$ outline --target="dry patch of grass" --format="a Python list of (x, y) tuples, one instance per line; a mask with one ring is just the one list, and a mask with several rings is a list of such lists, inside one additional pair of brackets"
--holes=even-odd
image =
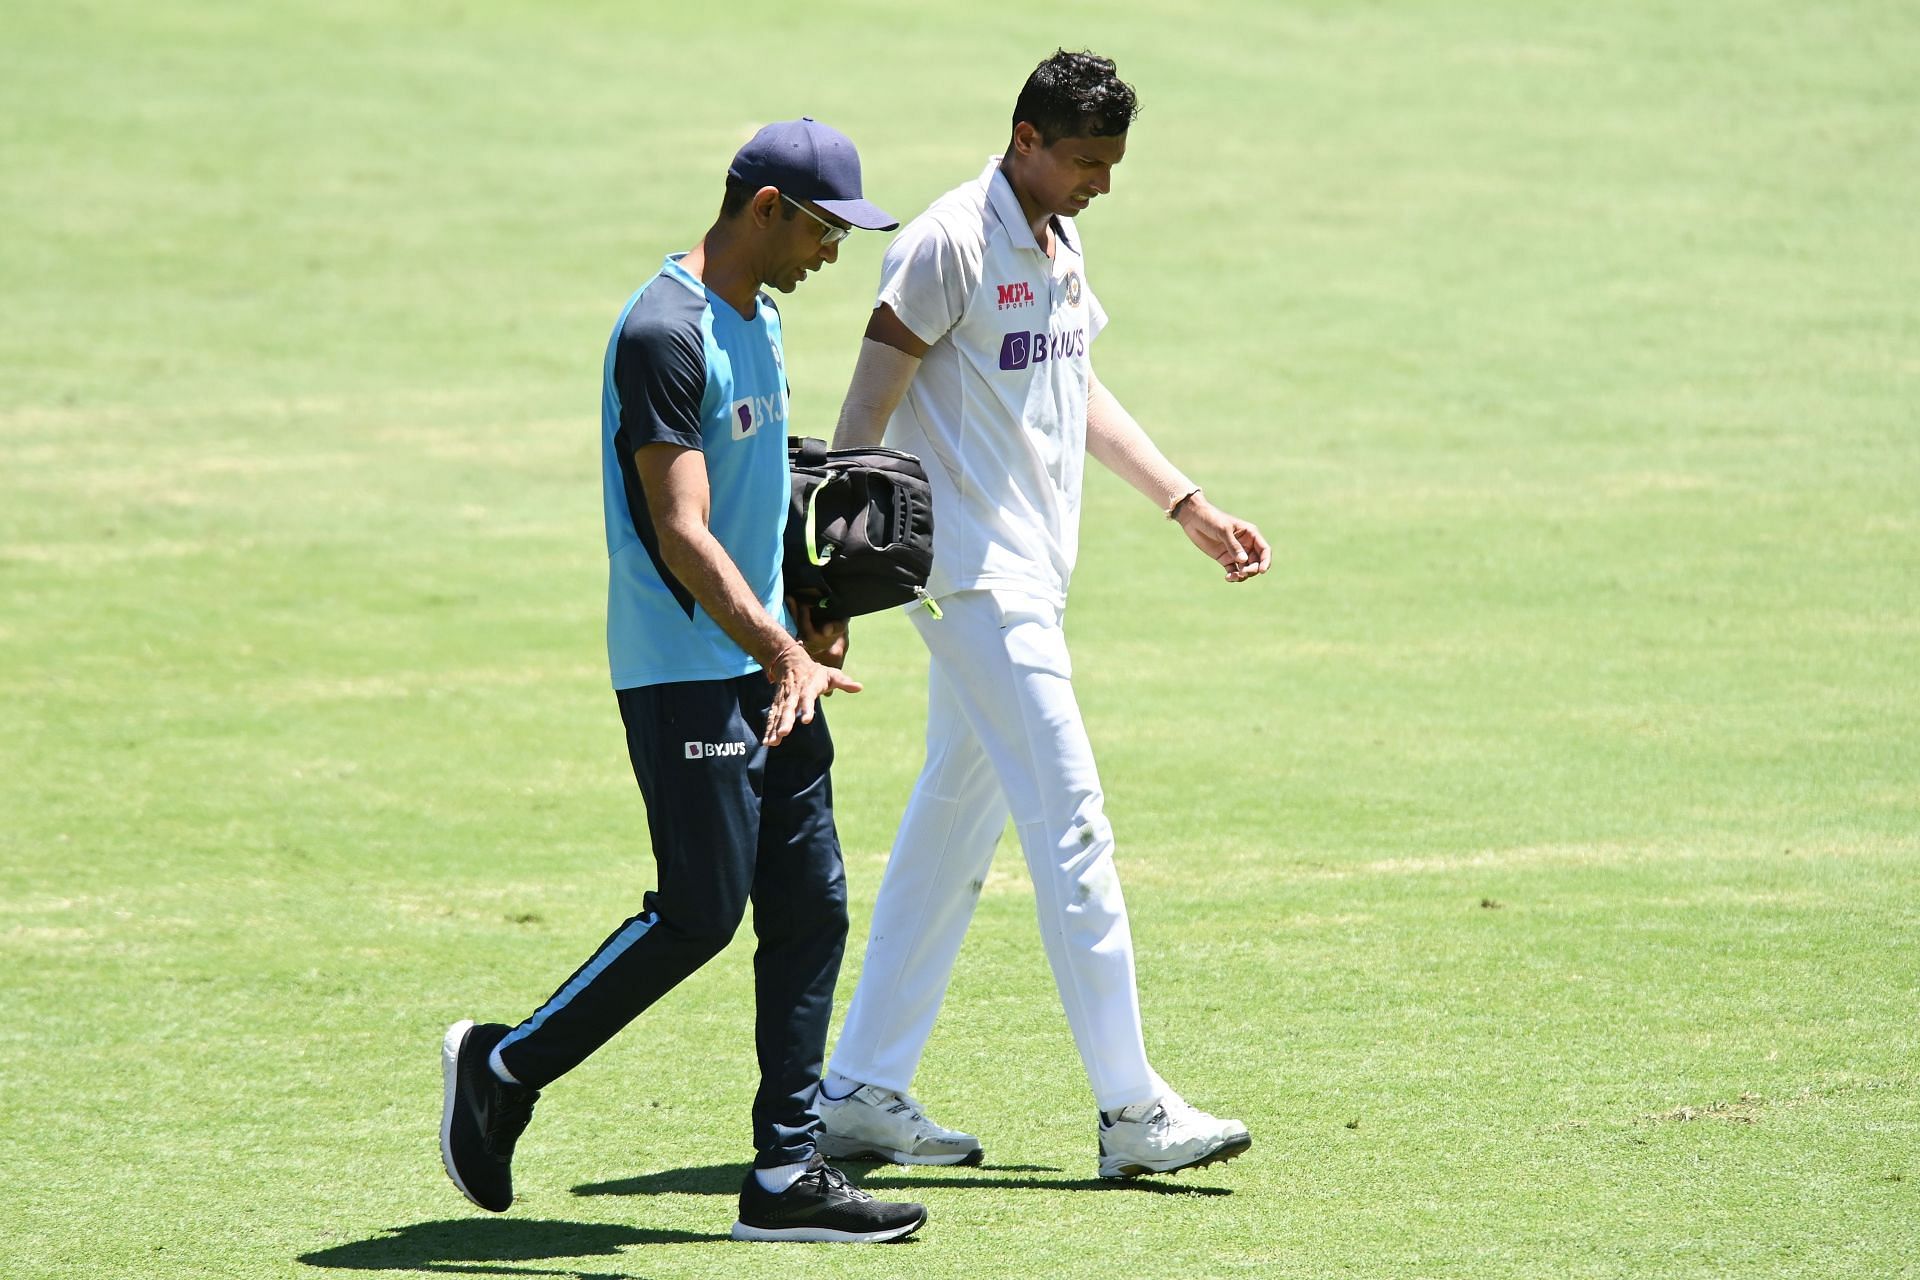
[(1750, 1124), (1757, 1122), (1762, 1109), (1768, 1105), (1766, 1099), (1757, 1093), (1743, 1092), (1736, 1100), (1715, 1102), (1699, 1105), (1681, 1105), (1664, 1112), (1642, 1116), (1643, 1120), (1656, 1123), (1685, 1122), (1700, 1120), (1717, 1120), (1729, 1123)]
[(1735, 1099), (1701, 1104), (1683, 1104), (1662, 1112), (1649, 1113), (1638, 1118), (1640, 1122), (1654, 1124), (1678, 1123), (1705, 1120), (1736, 1124), (1757, 1124), (1765, 1114), (1831, 1100), (1851, 1094), (1903, 1089), (1911, 1086), (1911, 1080), (1884, 1079), (1846, 1082), (1823, 1086), (1807, 1085), (1788, 1095), (1769, 1098), (1756, 1092), (1742, 1092)]

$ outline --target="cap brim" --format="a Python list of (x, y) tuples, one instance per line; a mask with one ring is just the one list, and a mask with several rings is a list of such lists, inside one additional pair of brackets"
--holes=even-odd
[(819, 208), (836, 216), (858, 229), (888, 231), (896, 229), (900, 224), (898, 220), (864, 199), (847, 200), (829, 199), (816, 199), (811, 202)]

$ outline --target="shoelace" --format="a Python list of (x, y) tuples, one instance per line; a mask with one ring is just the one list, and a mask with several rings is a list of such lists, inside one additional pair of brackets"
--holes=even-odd
[(894, 1096), (897, 1104), (888, 1110), (897, 1110), (903, 1105), (911, 1121), (933, 1127), (933, 1122), (929, 1121), (925, 1114), (923, 1106), (914, 1098), (909, 1095), (895, 1091)]
[(534, 1104), (540, 1095), (537, 1090), (503, 1085), (495, 1092), (496, 1105), (490, 1109), (487, 1137), (489, 1145), (504, 1146), (509, 1150), (521, 1131), (529, 1124)]
[(872, 1195), (850, 1182), (842, 1171), (829, 1164), (822, 1163), (818, 1170), (802, 1176), (818, 1179), (823, 1194), (837, 1189), (854, 1201), (869, 1201), (873, 1199)]
[[(1132, 1123), (1142, 1123), (1151, 1128), (1164, 1128), (1174, 1122), (1174, 1115), (1168, 1103), (1164, 1101), (1156, 1105), (1153, 1112)], [(1100, 1112), (1100, 1122), (1103, 1129), (1121, 1122), (1117, 1112), (1113, 1120), (1109, 1120), (1105, 1112)], [(1175, 1104), (1184, 1107), (1189, 1111), (1193, 1109), (1182, 1102)]]

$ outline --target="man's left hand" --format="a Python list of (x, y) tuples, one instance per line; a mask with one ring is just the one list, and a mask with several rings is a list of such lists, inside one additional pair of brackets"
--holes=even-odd
[(1271, 548), (1255, 526), (1215, 507), (1201, 494), (1197, 493), (1181, 505), (1176, 520), (1193, 544), (1225, 569), (1228, 583), (1242, 582), (1267, 572), (1271, 564)]

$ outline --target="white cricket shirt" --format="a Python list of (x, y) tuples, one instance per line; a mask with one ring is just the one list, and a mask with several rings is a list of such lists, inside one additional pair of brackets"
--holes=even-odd
[(1078, 238), (1068, 219), (1055, 218), (1055, 254), (1047, 258), (995, 156), (979, 178), (947, 193), (904, 228), (885, 253), (878, 299), (930, 348), (886, 430), (886, 444), (918, 455), (926, 466), (935, 501), (935, 556), (927, 591), (937, 597), (968, 589), (1004, 589), (1032, 593), (1063, 607), (1077, 551), (1085, 443), (1091, 343), (1107, 319), (1088, 283)]

